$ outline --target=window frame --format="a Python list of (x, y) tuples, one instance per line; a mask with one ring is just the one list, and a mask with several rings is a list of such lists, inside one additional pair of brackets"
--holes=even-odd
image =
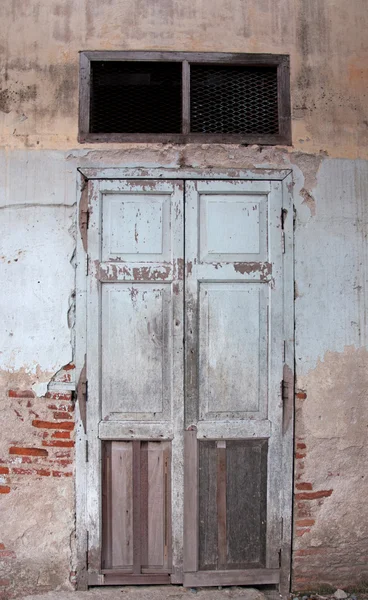
[[(78, 142), (83, 143), (89, 142), (98, 143), (150, 142), (179, 143), (222, 143), (272, 145), (291, 145), (290, 68), (289, 56), (280, 54), (213, 53), (142, 51), (81, 51), (80, 56), (79, 113), (79, 127)], [(183, 128), (182, 133), (163, 134), (151, 133), (93, 133), (89, 132), (90, 122), (91, 63), (95, 61), (103, 61), (178, 62), (182, 63), (182, 120)], [(211, 64), (235, 66), (272, 67), (277, 67), (278, 109), (279, 134), (224, 134), (190, 133), (190, 64)]]

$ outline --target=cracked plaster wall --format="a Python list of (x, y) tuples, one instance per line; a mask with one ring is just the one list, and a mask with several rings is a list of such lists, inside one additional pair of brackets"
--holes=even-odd
[[(70, 459), (55, 454), (70, 451), (59, 446), (49, 451), (48, 457), (32, 457), (28, 475), (15, 472), (26, 456), (11, 455), (9, 449), (16, 443), (38, 448), (52, 440), (53, 432), (31, 424), (35, 418), (53, 421), (45, 402), (47, 385), (57, 371), (72, 361), (76, 179), (77, 166), (265, 167), (293, 169), (296, 216), (295, 239), (296, 381), (296, 465), (295, 480), (294, 587), (356, 584), (368, 578), (365, 562), (368, 548), (365, 466), (367, 459), (367, 325), (366, 320), (368, 153), (367, 87), (368, 73), (367, 13), (364, 0), (352, 0), (349, 5), (333, 0), (261, 0), (257, 2), (206, 0), (186, 5), (176, 1), (124, 0), (49, 0), (10, 0), (1, 4), (0, 49), (4, 58), (0, 76), (0, 206), (2, 289), (0, 308), (3, 322), (0, 356), (0, 412), (3, 425), (0, 460), (1, 485), (12, 490), (0, 496), (3, 525), (0, 531), (0, 590), (9, 595), (72, 586), (74, 563), (74, 501), (72, 477), (39, 475), (40, 470), (69, 473), (71, 465), (57, 465), (57, 461)], [(225, 145), (201, 146), (144, 145), (82, 146), (77, 144), (78, 88), (78, 51), (88, 49), (145, 49), (290, 53), (294, 147), (266, 148)], [(29, 397), (11, 399), (11, 390), (29, 390)], [(55, 398), (56, 408), (64, 411), (69, 400)]]

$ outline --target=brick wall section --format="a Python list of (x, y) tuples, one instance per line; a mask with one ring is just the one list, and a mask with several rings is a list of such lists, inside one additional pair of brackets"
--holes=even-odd
[[(8, 407), (19, 424), (14, 433), (8, 430), (5, 435), (12, 436), (8, 444), (7, 452), (0, 455), (0, 514), (1, 512), (1, 499), (10, 498), (12, 494), (18, 498), (14, 503), (14, 518), (17, 519), (17, 506), (24, 490), (25, 497), (30, 485), (35, 487), (35, 494), (42, 486), (41, 480), (54, 478), (60, 480), (74, 477), (74, 405), (71, 392), (49, 392), (42, 398), (37, 398), (32, 390), (18, 389), (8, 389)], [(26, 582), (22, 582), (18, 575), (22, 571), (23, 567), (16, 551), (17, 540), (14, 540), (14, 547), (0, 540), (0, 600), (7, 600), (28, 593), (52, 589), (52, 585), (35, 589), (35, 583), (30, 581), (28, 590)]]

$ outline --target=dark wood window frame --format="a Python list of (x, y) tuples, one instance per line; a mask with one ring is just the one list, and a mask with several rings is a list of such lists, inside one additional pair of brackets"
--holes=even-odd
[[(291, 145), (290, 77), (289, 55), (259, 54), (207, 53), (183, 52), (111, 51), (85, 51), (80, 53), (79, 125), (79, 134), (78, 139), (80, 143), (90, 142), (94, 143), (145, 142), (198, 143), (233, 143), (269, 145)], [(183, 128), (182, 133), (165, 134), (147, 133), (90, 133), (90, 87), (91, 65), (93, 61), (141, 61), (167, 62), (172, 61), (182, 63), (182, 120)], [(190, 133), (190, 64), (211, 64), (235, 66), (268, 67), (277, 67), (279, 133), (275, 134), (222, 134)]]

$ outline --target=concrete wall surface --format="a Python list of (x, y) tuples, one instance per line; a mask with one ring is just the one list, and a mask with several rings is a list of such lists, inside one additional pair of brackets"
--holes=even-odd
[[(73, 402), (75, 322), (75, 273), (77, 170), (79, 166), (265, 168), (292, 168), (294, 178), (295, 236), (296, 425), (295, 430), (295, 495), (293, 547), (293, 589), (309, 589), (323, 586), (356, 586), (368, 580), (368, 515), (366, 473), (368, 408), (367, 313), (366, 309), (368, 208), (368, 17), (365, 0), (195, 0), (185, 4), (176, 0), (7, 0), (0, 3), (0, 240), (1, 285), (0, 404), (2, 431), (0, 438), (0, 599), (58, 589), (72, 589), (76, 579), (74, 472), (74, 407)], [(226, 145), (103, 144), (83, 146), (77, 143), (78, 101), (78, 50), (163, 50), (290, 53), (293, 139), (292, 147), (270, 147)]]

